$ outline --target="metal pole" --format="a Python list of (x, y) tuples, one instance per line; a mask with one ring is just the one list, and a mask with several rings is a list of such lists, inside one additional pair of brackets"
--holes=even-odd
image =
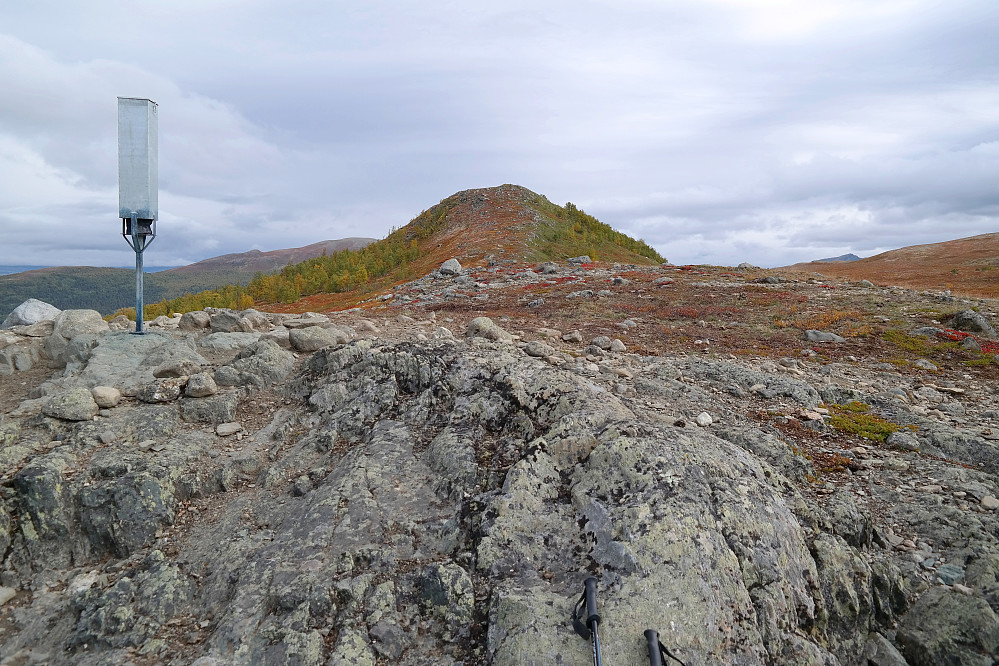
[(144, 334), (143, 326), (144, 310), (143, 285), (143, 263), (144, 237), (137, 235), (133, 235), (133, 246), (135, 250), (136, 258), (136, 327), (135, 334), (140, 335)]

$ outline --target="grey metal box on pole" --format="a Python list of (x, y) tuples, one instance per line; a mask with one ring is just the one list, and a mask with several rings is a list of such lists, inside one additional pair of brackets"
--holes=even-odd
[(118, 97), (119, 186), (119, 218), (126, 219), (133, 215), (140, 220), (154, 220), (158, 218), (158, 105), (151, 100)]
[(158, 125), (157, 103), (147, 99), (118, 97), (119, 183), (119, 216), (122, 221), (122, 235), (136, 253), (136, 334), (143, 334), (143, 253), (155, 237), (158, 212)]

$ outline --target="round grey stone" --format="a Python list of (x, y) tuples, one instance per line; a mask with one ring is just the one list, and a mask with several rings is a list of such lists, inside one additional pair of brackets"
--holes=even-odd
[(243, 430), (242, 426), (237, 422), (230, 422), (226, 423), (222, 423), (216, 426), (216, 433), (220, 436), (224, 437), (233, 435)]
[(607, 350), (610, 349), (612, 343), (610, 337), (603, 335), (595, 337), (592, 341), (591, 344), (596, 346), (603, 350)]
[(805, 336), (808, 341), (815, 342), (845, 342), (845, 338), (833, 333), (811, 329), (806, 331)]
[(190, 376), (185, 391), (185, 395), (189, 397), (198, 398), (208, 397), (214, 395), (218, 392), (218, 387), (211, 374), (204, 372), (198, 372)]
[(546, 358), (555, 354), (555, 350), (551, 346), (539, 341), (532, 341), (527, 343), (524, 349), (525, 353), (530, 356), (540, 358)]
[(94, 401), (100, 408), (104, 409), (116, 407), (119, 403), (121, 398), (121, 394), (118, 388), (106, 386), (96, 386), (91, 389), (91, 394)]

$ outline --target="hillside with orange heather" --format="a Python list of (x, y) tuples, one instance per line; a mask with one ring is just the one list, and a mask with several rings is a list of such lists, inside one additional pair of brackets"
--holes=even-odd
[(388, 238), (372, 243), (368, 250), (377, 251), (379, 244), (391, 243), (418, 244), (419, 255), (401, 267), (364, 283), (351, 290), (336, 292), (328, 290), (302, 297), (293, 303), (266, 303), (266, 308), (286, 312), (323, 311), (355, 306), (374, 294), (384, 293), (396, 285), (436, 269), (446, 260), (455, 258), (466, 268), (481, 267), (490, 262), (506, 264), (557, 261), (574, 256), (586, 255), (599, 262), (655, 265), (663, 260), (652, 248), (611, 229), (569, 203), (561, 206), (522, 186), (506, 184), (501, 186), (465, 190), (450, 196), (423, 212), (402, 228), (393, 231)]
[(879, 285), (887, 285), (926, 290), (950, 290), (954, 295), (988, 298), (999, 298), (999, 233), (990, 233), (939, 243), (917, 245), (893, 250), (853, 262), (814, 262), (794, 264), (781, 270), (820, 274), (858, 280), (866, 279)]

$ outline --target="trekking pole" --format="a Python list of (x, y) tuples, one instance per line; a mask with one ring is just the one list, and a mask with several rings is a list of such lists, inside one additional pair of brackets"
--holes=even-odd
[[(598, 633), (597, 630), (600, 619), (596, 606), (596, 591), (597, 579), (591, 576), (584, 581), (584, 592), (574, 607), (572, 617), (573, 628), (583, 638), (592, 642), (593, 662), (594, 666), (602, 666)], [(586, 616), (582, 615), (585, 606)]]
[(673, 659), (682, 666), (686, 666), (681, 660), (671, 653), (660, 641), (658, 633), (652, 629), (647, 629), (644, 633), (648, 643), (648, 647), (650, 662), (650, 666), (665, 666), (666, 659)]

